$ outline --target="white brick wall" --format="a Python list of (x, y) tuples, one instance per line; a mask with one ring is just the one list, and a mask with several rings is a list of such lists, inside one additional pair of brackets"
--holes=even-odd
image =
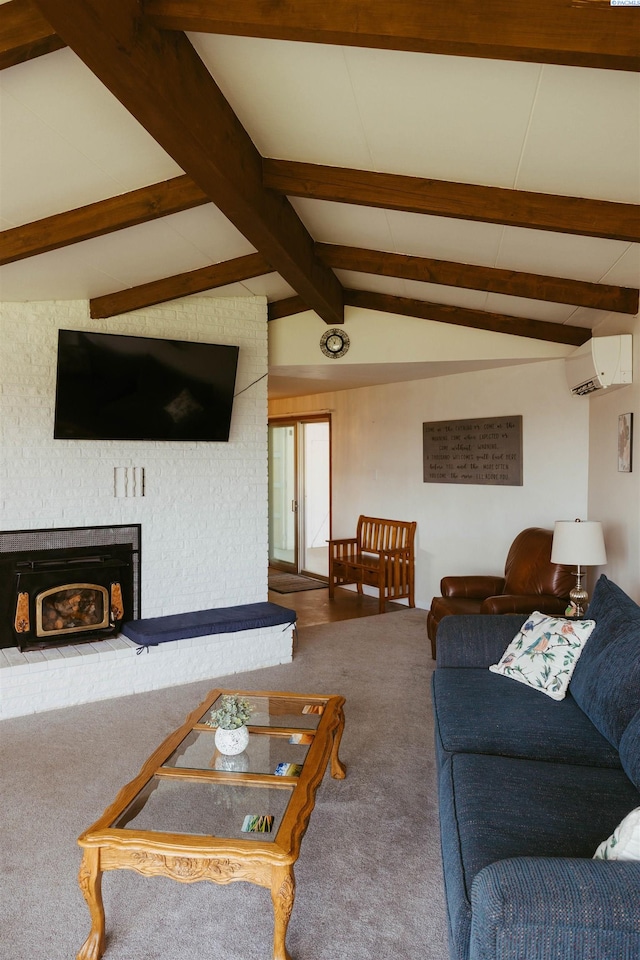
[[(142, 524), (142, 615), (146, 617), (267, 600), (268, 532), (267, 507), (267, 392), (266, 377), (235, 398), (229, 443), (74, 441), (53, 439), (57, 330), (63, 328), (234, 344), (240, 346), (236, 393), (267, 373), (267, 312), (264, 297), (231, 299), (195, 297), (105, 320), (91, 320), (87, 301), (3, 303), (0, 324), (0, 528), (5, 530), (135, 523)], [(145, 469), (145, 498), (114, 497), (114, 467), (141, 467)], [(253, 668), (253, 658), (238, 650), (219, 673)], [(155, 686), (177, 683), (174, 664), (165, 656), (166, 665), (158, 669)], [(55, 669), (38, 670), (47, 691), (54, 679)], [(73, 685), (86, 685), (79, 672), (71, 684), (70, 699), (75, 696)], [(3, 695), (7, 694), (9, 669), (3, 669)], [(281, 650), (273, 653), (280, 663)], [(270, 662), (266, 653), (260, 663)]]

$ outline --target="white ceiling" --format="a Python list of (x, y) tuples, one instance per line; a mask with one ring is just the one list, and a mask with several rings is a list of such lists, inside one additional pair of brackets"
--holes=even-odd
[[(526, 190), (640, 203), (640, 76), (629, 72), (456, 57), (213, 35), (190, 35), (191, 40), (263, 156)], [(180, 169), (68, 48), (0, 72), (2, 141), (0, 151), (0, 225), (6, 229), (180, 175)], [(315, 200), (293, 199), (293, 205), (315, 240), (631, 287), (640, 287), (640, 247), (631, 243), (397, 212)], [(207, 205), (0, 268), (0, 294), (4, 300), (85, 299), (104, 295), (135, 285), (251, 253), (255, 249), (213, 205)], [(339, 280), (349, 287), (572, 325), (592, 326), (604, 315), (599, 311), (472, 290), (338, 271)], [(277, 273), (216, 289), (210, 296), (264, 295), (272, 301), (295, 293)]]

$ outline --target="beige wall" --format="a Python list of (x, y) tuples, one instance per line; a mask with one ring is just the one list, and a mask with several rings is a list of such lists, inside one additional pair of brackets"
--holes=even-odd
[[(590, 443), (589, 472), (589, 518), (603, 521), (608, 563), (601, 571), (628, 592), (636, 601), (640, 601), (640, 319), (611, 315), (593, 331), (596, 336), (633, 333), (634, 382), (627, 386), (601, 391), (589, 399), (590, 415), (589, 421)], [(617, 446), (618, 415), (634, 412), (634, 460), (631, 473), (618, 473)]]
[[(416, 594), (418, 606), (428, 607), (443, 575), (473, 573), (502, 574), (507, 550), (515, 535), (526, 526), (538, 525), (551, 528), (556, 519), (586, 516), (588, 487), (589, 401), (569, 395), (562, 358), (496, 369), (270, 402), (270, 415), (298, 414), (329, 410), (332, 416), (333, 536), (350, 536), (359, 514), (418, 520)], [(422, 423), (429, 420), (523, 415), (524, 484), (520, 487), (443, 484), (425, 484), (422, 479)]]

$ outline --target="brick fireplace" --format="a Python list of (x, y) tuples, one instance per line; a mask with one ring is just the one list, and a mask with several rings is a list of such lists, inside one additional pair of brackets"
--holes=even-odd
[(140, 617), (140, 525), (128, 525), (13, 531), (0, 532), (0, 648), (15, 647), (23, 651), (104, 639), (117, 635), (123, 621)]
[[(0, 312), (0, 361), (2, 365), (0, 475), (2, 491), (1, 531), (80, 528), (91, 525), (141, 525), (144, 559), (133, 595), (141, 588), (141, 616), (147, 618), (266, 600), (268, 555), (267, 436), (267, 303), (262, 297), (191, 297), (106, 320), (91, 319), (87, 301), (3, 303)], [(230, 438), (228, 443), (62, 440), (53, 437), (59, 328), (232, 344), (240, 347)], [(0, 717), (8, 718), (250, 670), (291, 660), (291, 636), (278, 628), (168, 643), (137, 656), (137, 645), (122, 635), (80, 642), (77, 634), (58, 635), (54, 646), (20, 650), (17, 636), (10, 646), (0, 646)], [(118, 481), (126, 471), (134, 475), (145, 471), (142, 492)], [(72, 578), (74, 583), (100, 583), (94, 575)], [(8, 617), (11, 625), (16, 617), (15, 607)], [(104, 603), (111, 604), (110, 586)]]

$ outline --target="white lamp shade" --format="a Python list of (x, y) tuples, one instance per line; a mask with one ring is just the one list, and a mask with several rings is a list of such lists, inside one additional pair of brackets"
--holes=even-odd
[(596, 566), (606, 564), (607, 560), (601, 523), (596, 521), (556, 521), (555, 523), (551, 556), (551, 562), (561, 564), (574, 564), (584, 566)]

